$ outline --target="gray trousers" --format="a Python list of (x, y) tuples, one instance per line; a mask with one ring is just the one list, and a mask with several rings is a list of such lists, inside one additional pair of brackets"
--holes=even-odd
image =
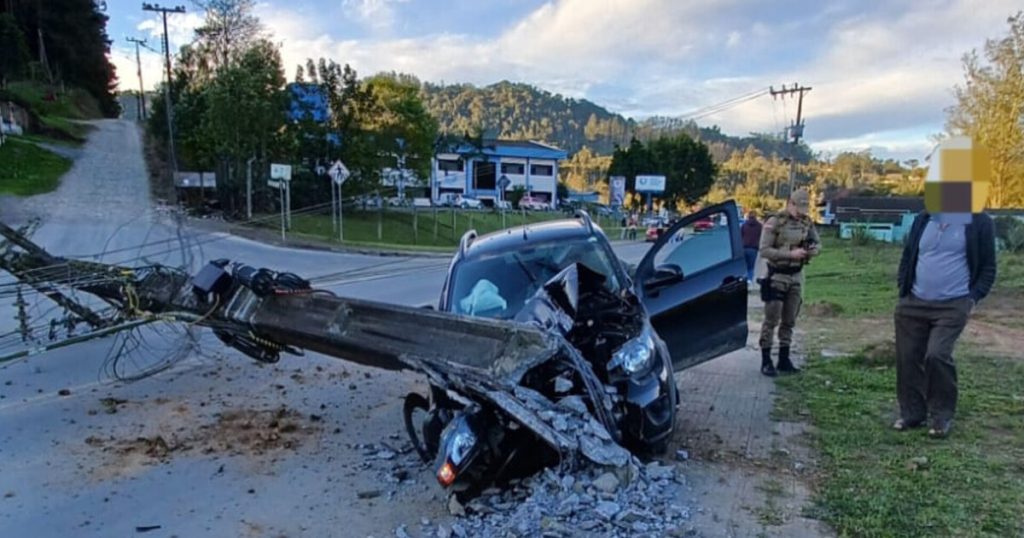
[(955, 413), (958, 398), (957, 375), (953, 354), (955, 344), (966, 324), (973, 304), (968, 297), (943, 301), (926, 301), (911, 295), (900, 299), (895, 311), (895, 336), (897, 359), (897, 392), (901, 417), (905, 422), (918, 422), (926, 420), (930, 412), (933, 419), (951, 420)]

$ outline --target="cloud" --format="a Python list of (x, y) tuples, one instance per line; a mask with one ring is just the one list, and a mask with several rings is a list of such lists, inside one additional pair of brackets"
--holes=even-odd
[(396, 5), (408, 2), (408, 0), (343, 0), (342, 5), (347, 16), (352, 19), (375, 31), (386, 31), (391, 29), (395, 22), (396, 13), (395, 11)]

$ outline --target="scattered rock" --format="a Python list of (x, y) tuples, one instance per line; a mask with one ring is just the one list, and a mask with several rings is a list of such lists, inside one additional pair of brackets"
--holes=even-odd
[(465, 509), (461, 503), (458, 500), (455, 495), (450, 495), (448, 503), (448, 510), (451, 515), (460, 517), (466, 515)]
[(687, 461), (689, 458), (689, 451), (682, 449), (676, 450), (675, 456), (677, 461)]
[(601, 501), (596, 505), (595, 510), (599, 515), (608, 520), (612, 519), (616, 515), (621, 511), (620, 505), (614, 502), (608, 501)]
[(620, 485), (619, 479), (612, 472), (606, 472), (595, 480), (592, 484), (597, 489), (606, 493), (613, 493)]
[(574, 385), (572, 381), (564, 377), (557, 377), (555, 380), (555, 393), (562, 394), (568, 392), (572, 389)]
[(381, 490), (365, 490), (357, 492), (357, 497), (360, 499), (370, 499), (379, 497), (381, 494)]
[(928, 469), (930, 465), (930, 462), (928, 458), (924, 456), (911, 458), (907, 463), (906, 466), (908, 470), (913, 471)]
[(72, 393), (69, 389), (65, 388), (58, 391), (58, 395), (63, 396), (68, 396)]

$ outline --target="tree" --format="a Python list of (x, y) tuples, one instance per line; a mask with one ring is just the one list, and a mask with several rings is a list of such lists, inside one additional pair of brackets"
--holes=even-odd
[(207, 68), (211, 71), (227, 68), (237, 61), (263, 37), (263, 26), (254, 13), (255, 0), (192, 0), (195, 5), (205, 12), (204, 24), (196, 30), (195, 46), (200, 50)]
[(984, 47), (984, 61), (975, 50), (965, 55), (963, 61), (965, 81), (963, 85), (955, 88), (957, 103), (948, 110), (947, 133), (954, 135), (965, 135), (988, 147), (991, 153), (992, 174), (989, 201), (990, 207), (1024, 207), (1024, 11), (1008, 18), (1009, 32), (1005, 37), (987, 40)]
[(425, 177), (429, 174), (433, 143), (437, 134), (437, 122), (426, 110), (419, 96), (419, 82), (414, 79), (405, 78), (392, 74), (381, 74), (363, 81), (373, 103), (373, 114), (367, 114), (361, 119), (362, 128), (374, 133), (377, 144), (382, 152), (391, 152), (397, 150), (395, 139), (402, 139), (405, 147), (400, 149), (410, 156), (406, 166), (418, 173), (419, 177)]
[(121, 110), (114, 94), (116, 83), (116, 71), (109, 59), (110, 41), (106, 33), (107, 17), (93, 0), (46, 0), (13, 2), (12, 11), (22, 32), (27, 38), (27, 45), (33, 58), (40, 58), (39, 41), (36, 37), (41, 33), (47, 61), (53, 81), (59, 80), (84, 89), (96, 99), (102, 112), (109, 117), (115, 115)]
[(627, 191), (635, 191), (635, 179), (637, 175), (650, 174), (666, 176), (666, 190), (658, 196), (672, 206), (683, 204), (692, 204), (707, 194), (715, 180), (718, 170), (712, 159), (707, 146), (685, 134), (680, 134), (675, 136), (656, 139), (646, 145), (634, 138), (627, 149), (618, 148), (614, 151), (608, 174), (625, 176)]
[(14, 16), (8, 13), (0, 13), (0, 88), (5, 87), (8, 80), (24, 73), (25, 68), (30, 60), (28, 49), (23, 32), (19, 28)]

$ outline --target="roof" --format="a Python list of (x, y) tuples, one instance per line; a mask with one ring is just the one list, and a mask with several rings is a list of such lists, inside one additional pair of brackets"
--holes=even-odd
[[(582, 219), (571, 218), (548, 221), (541, 223), (511, 228), (484, 235), (472, 241), (464, 256), (470, 258), (484, 255), (495, 254), (526, 248), (533, 244), (543, 243), (576, 238), (584, 239), (591, 235)], [(600, 230), (595, 223), (594, 230)]]
[[(567, 158), (567, 152), (554, 146), (537, 141), (495, 139), (483, 139), (483, 155), (501, 157), (516, 157), (561, 160)], [(452, 148), (452, 152), (460, 154), (471, 154), (479, 151), (473, 145), (464, 142)]]

